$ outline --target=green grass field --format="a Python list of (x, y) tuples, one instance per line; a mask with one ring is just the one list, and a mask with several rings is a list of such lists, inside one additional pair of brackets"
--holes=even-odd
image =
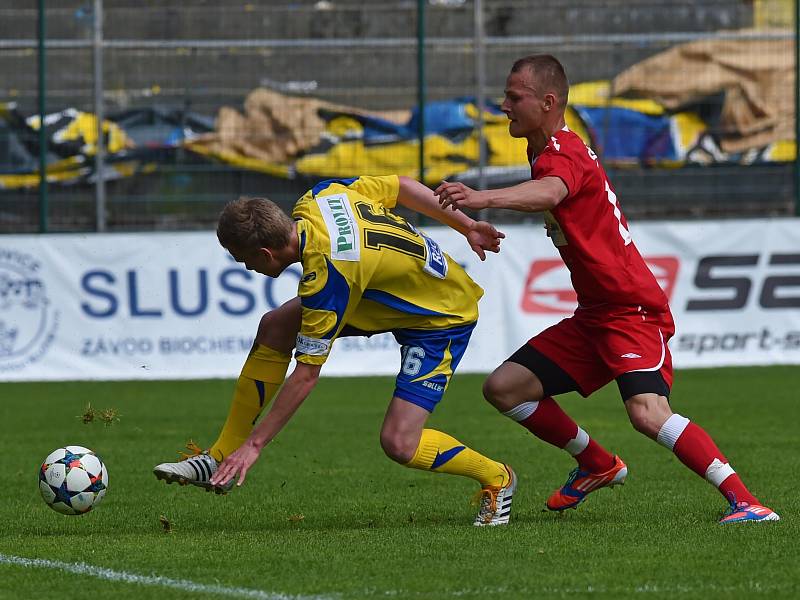
[[(668, 451), (632, 431), (613, 384), (588, 400), (565, 396), (563, 405), (590, 434), (626, 460), (631, 472), (625, 487), (593, 493), (578, 510), (559, 515), (541, 511), (547, 494), (562, 483), (574, 462), (564, 453), (544, 444), (489, 407), (479, 395), (483, 376), (457, 375), (444, 401), (429, 423), (492, 457), (511, 463), (520, 477), (510, 527), (474, 528), (469, 500), (476, 487), (471, 480), (405, 469), (384, 457), (378, 442), (379, 426), (394, 384), (391, 378), (324, 379), (289, 426), (264, 453), (243, 487), (224, 497), (157, 481), (150, 471), (156, 463), (172, 459), (188, 437), (210, 445), (226, 413), (232, 381), (0, 384), (0, 437), (6, 459), (0, 498), (6, 517), (0, 532), (0, 598), (62, 597), (67, 598), (452, 598), (574, 598), (578, 597), (797, 598), (800, 591), (796, 552), (800, 530), (797, 476), (800, 471), (800, 370), (796, 367), (679, 371), (673, 394), (674, 409), (706, 426), (750, 488), (782, 516), (781, 522), (723, 527), (716, 523), (725, 505), (719, 493), (682, 466)], [(103, 457), (110, 474), (109, 494), (96, 510), (77, 518), (56, 514), (40, 500), (36, 470), (49, 451), (67, 444), (86, 445)], [(115, 407), (122, 416), (113, 426), (80, 422), (87, 401), (97, 408)], [(172, 532), (165, 532), (160, 516), (169, 520)], [(51, 562), (21, 562), (21, 558)]]

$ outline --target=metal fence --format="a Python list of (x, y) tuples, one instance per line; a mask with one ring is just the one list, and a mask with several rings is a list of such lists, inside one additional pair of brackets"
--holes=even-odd
[[(132, 0), (64, 0), (54, 3), (7, 0), (0, 13), (0, 232), (184, 229), (212, 227), (223, 203), (239, 195), (266, 195), (289, 207), (317, 178), (393, 171), (417, 175), (429, 182), (438, 172), (476, 186), (498, 187), (526, 179), (525, 151), (503, 163), (515, 141), (502, 138), (489, 112), (469, 112), (470, 107), (497, 108), (510, 65), (521, 56), (535, 52), (554, 53), (565, 65), (573, 87), (574, 118), (603, 160), (629, 217), (789, 215), (798, 207), (796, 140), (796, 2), (792, 0), (568, 0), (550, 5), (526, 0), (398, 0), (357, 2), (330, 0), (254, 3), (196, 0), (139, 3)], [(670, 106), (631, 103), (609, 87), (620, 75), (646, 61), (701, 41), (720, 44), (715, 53), (756, 43), (742, 78), (759, 80), (778, 71), (792, 80), (758, 87), (723, 85)], [(739, 124), (743, 133), (771, 132), (746, 147), (730, 142), (730, 105), (736, 95), (760, 99), (754, 112), (789, 106), (788, 113)], [(290, 123), (267, 118), (254, 92), (269, 89), (272, 112), (282, 106), (295, 113)], [(459, 127), (436, 129), (454, 114), (463, 118)], [(713, 76), (686, 68), (686, 80)], [(107, 128), (97, 144), (97, 123), (105, 120)], [(49, 173), (44, 183), (37, 177), (43, 164)], [(519, 218), (512, 214), (495, 214), (498, 221)], [(457, 155), (448, 173), (448, 152)]]

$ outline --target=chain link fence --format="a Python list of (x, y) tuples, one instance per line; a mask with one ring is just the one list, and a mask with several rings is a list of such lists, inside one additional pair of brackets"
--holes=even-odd
[[(535, 52), (554, 53), (564, 64), (572, 84), (569, 122), (601, 156), (629, 218), (792, 215), (796, 205), (795, 97), (796, 8), (794, 0), (606, 0), (568, 0), (553, 6), (526, 0), (335, 1), (331, 0), (255, 3), (219, 1), (135, 2), (128, 0), (62, 0), (57, 5), (8, 0), (0, 10), (0, 230), (4, 233), (212, 228), (222, 204), (240, 195), (266, 195), (287, 207), (318, 179), (398, 172), (423, 179), (430, 185), (447, 176), (475, 186), (498, 187), (527, 179), (524, 146), (508, 136), (500, 106), (507, 72), (516, 58)], [(41, 187), (38, 174), (41, 161), (47, 164), (47, 186)], [(97, 144), (97, 113), (103, 116), (103, 144)], [(491, 214), (498, 222), (519, 219), (518, 214)]]

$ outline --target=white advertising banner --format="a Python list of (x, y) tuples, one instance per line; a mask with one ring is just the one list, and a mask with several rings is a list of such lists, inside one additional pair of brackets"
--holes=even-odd
[[(682, 368), (747, 365), (800, 364), (800, 219), (764, 219), (685, 222), (638, 223), (631, 226), (634, 241), (669, 298), (677, 332), (670, 343), (674, 367)], [(513, 227), (508, 229), (503, 245), (504, 258), (501, 269), (492, 272), (495, 281), (482, 280), (488, 297), (495, 296), (495, 286), (504, 286), (502, 306), (484, 301), (483, 310), (505, 310), (504, 340), (513, 340), (512, 347), (522, 343), (528, 337), (574, 312), (576, 300), (566, 267), (542, 234)]]
[[(275, 280), (245, 270), (220, 247), (213, 232), (169, 233), (0, 236), (0, 380), (165, 379), (236, 377), (249, 348), (261, 315), (295, 295), (300, 272), (296, 264)], [(670, 345), (676, 367), (778, 364), (800, 364), (800, 219), (641, 223), (631, 226), (635, 242), (669, 297), (678, 330)], [(530, 337), (573, 312), (576, 302), (567, 271), (541, 226), (519, 225), (506, 227), (501, 253), (481, 263), (471, 252), (460, 235), (446, 228), (432, 227), (427, 230), (485, 288), (480, 320), (459, 371), (489, 372)], [(399, 368), (400, 352), (390, 333), (364, 338), (338, 339), (322, 374), (329, 375), (395, 374)]]

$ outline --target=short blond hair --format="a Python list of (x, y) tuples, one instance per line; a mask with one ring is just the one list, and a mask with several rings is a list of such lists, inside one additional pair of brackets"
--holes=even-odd
[(294, 222), (280, 207), (268, 199), (255, 197), (240, 197), (239, 199), (229, 202), (223, 209), (219, 217), (217, 229), (217, 236), (220, 243), (224, 248), (246, 251), (262, 248), (278, 250), (288, 246)]

